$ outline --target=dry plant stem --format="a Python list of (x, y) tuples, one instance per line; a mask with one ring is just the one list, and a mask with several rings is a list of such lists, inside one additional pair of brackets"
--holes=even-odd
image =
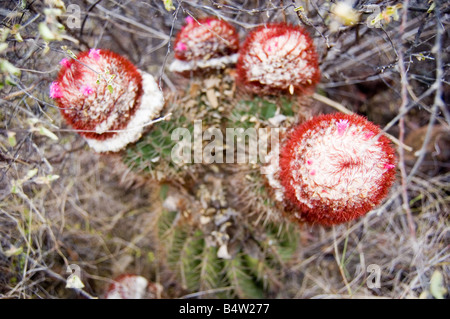
[(341, 112), (345, 114), (351, 114), (354, 113), (341, 104), (335, 101), (328, 98), (317, 93), (313, 93), (313, 98), (332, 107)]
[[(282, 11), (283, 22), (286, 23), (286, 13), (284, 8)], [(283, 7), (284, 7), (284, 1), (282, 0), (280, 0), (280, 6)]]
[(3, 97), (4, 100), (11, 100), (20, 96), (24, 94), (25, 94), (25, 92), (31, 91), (36, 87), (38, 83), (35, 83), (33, 84), (27, 88), (25, 88), (21, 90), (14, 92)]
[(172, 24), (171, 23), (170, 33), (167, 42), (167, 50), (161, 67), (158, 82), (160, 89), (162, 88), (162, 80), (167, 61), (171, 51), (172, 51), (171, 46), (171, 42), (173, 37), (175, 22), (176, 22), (181, 5), (178, 5), (173, 15)]
[[(421, 104), (421, 101), (428, 96), (434, 92), (435, 90), (434, 86), (431, 86), (430, 88), (418, 97), (415, 96), (409, 87), (408, 88), (409, 92), (411, 96), (414, 101), (414, 103), (410, 103), (410, 104), (403, 112), (399, 112), (389, 123), (384, 126), (383, 130), (384, 132), (388, 130), (398, 122), (400, 118), (404, 116), (410, 110), (418, 104)], [(410, 150), (404, 148), (408, 151), (412, 151), (412, 149)]]
[[(333, 239), (334, 247), (335, 257), (337, 265), (338, 265), (339, 271), (341, 275), (348, 293), (351, 296), (353, 294), (350, 286), (345, 274), (343, 267), (341, 259), (339, 256), (338, 245), (338, 243), (336, 239), (336, 233), (335, 226), (332, 227), (333, 231), (333, 235), (334, 241)], [(345, 258), (345, 256), (342, 257)]]
[[(131, 128), (114, 130), (110, 130), (104, 131), (109, 133), (113, 132), (117, 133), (118, 132), (124, 132), (135, 129), (141, 127), (146, 127), (165, 120), (169, 118), (172, 114), (173, 113), (169, 113), (165, 115), (150, 121), (140, 126)], [(67, 129), (57, 129), (58, 132), (96, 132), (95, 130), (91, 130)]]
[[(54, 272), (48, 267), (44, 266), (40, 264), (29, 256), (27, 256), (27, 261), (32, 264), (36, 267), (38, 267), (48, 274), (51, 277), (58, 280), (63, 282), (63, 283), (67, 284), (67, 282), (65, 278), (58, 274)], [(73, 289), (78, 293), (88, 299), (97, 299), (97, 297), (95, 297), (83, 290), (78, 288), (70, 288)]]
[[(370, 49), (372, 44), (372, 40), (368, 39), (355, 48), (348, 50), (347, 54), (354, 59), (350, 59), (346, 62), (337, 65), (333, 68), (327, 71), (330, 74), (337, 74), (343, 70), (351, 67), (355, 64), (366, 60), (375, 55), (379, 51), (385, 51), (391, 47), (391, 43), (385, 43), (375, 48)], [(401, 35), (401, 40), (406, 41), (416, 36), (418, 31), (419, 27), (414, 27), (409, 31)], [(405, 27), (409, 28), (419, 22), (418, 17), (408, 22)], [(360, 52), (362, 54), (356, 54)]]
[[(96, 8), (105, 13), (109, 16), (112, 17), (116, 18), (129, 24), (139, 28), (150, 33), (151, 34), (156, 38), (161, 39), (167, 41), (169, 40), (169, 38), (166, 34), (159, 31), (153, 29), (134, 20), (121, 15), (107, 9), (97, 4)], [(94, 3), (92, 2), (90, 1), (90, 3)]]
[[(409, 202), (407, 188), (407, 176), (406, 172), (404, 151), (403, 147), (398, 149), (399, 157), (399, 167), (401, 175), (402, 196), (403, 204), (403, 209), (405, 210), (409, 226), (410, 234), (414, 240), (416, 237), (416, 232), (414, 223), (409, 205)], [(403, 51), (403, 47), (401, 45), (398, 51), (398, 63), (401, 79), (401, 97), (402, 101), (399, 110), (400, 114), (404, 112), (408, 103), (408, 75), (405, 67), (405, 63)], [(409, 0), (405, 0), (403, 7), (402, 22), (400, 28), (400, 37), (404, 33), (407, 21), (407, 17)], [(405, 131), (405, 118), (402, 116), (399, 120), (399, 139), (401, 143), (403, 143)]]
[[(314, 93), (312, 97), (318, 101), (328, 105), (345, 114), (354, 114), (354, 113), (341, 104), (317, 93)], [(406, 150), (410, 152), (413, 150), (410, 146), (404, 144), (404, 143), (393, 136), (385, 132), (383, 133), (395, 144), (401, 148)]]
[[(442, 83), (444, 75), (443, 69), (442, 56), (442, 42), (443, 28), (442, 23), (440, 20), (440, 2), (436, 1), (436, 6), (435, 10), (436, 14), (436, 34), (435, 45), (433, 49), (436, 53), (436, 80), (432, 86), (435, 90), (435, 94), (433, 106), (432, 105), (430, 119), (425, 136), (424, 141), (420, 150), (418, 158), (410, 172), (407, 178), (407, 182), (411, 181), (412, 178), (416, 173), (424, 158), (426, 154), (426, 149), (429, 143), (434, 124), (436, 120), (436, 116), (439, 108), (445, 110), (445, 105), (442, 99)], [(442, 113), (446, 114), (445, 111)]]

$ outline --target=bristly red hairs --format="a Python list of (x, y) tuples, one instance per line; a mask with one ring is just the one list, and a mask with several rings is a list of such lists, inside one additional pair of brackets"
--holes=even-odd
[(237, 81), (243, 85), (249, 91), (258, 94), (276, 94), (280, 93), (301, 94), (308, 94), (312, 92), (317, 84), (320, 80), (320, 73), (317, 54), (312, 40), (307, 33), (302, 27), (290, 25), (283, 23), (276, 23), (258, 27), (249, 34), (239, 50), (239, 57), (237, 65)]
[(395, 178), (395, 154), (388, 138), (381, 134), (379, 127), (358, 115), (349, 115), (338, 113), (318, 116), (294, 128), (288, 133), (288, 137), (281, 146), (279, 163), (280, 169), (278, 177), (283, 188), (284, 198), (290, 217), (295, 220), (326, 225), (332, 225), (350, 221), (364, 215), (378, 205), (387, 194)]
[(188, 16), (187, 23), (178, 34), (174, 43), (175, 58), (182, 61), (198, 60), (214, 58), (231, 55), (238, 52), (239, 46), (239, 37), (234, 27), (225, 21), (210, 17), (195, 20)]
[[(100, 49), (93, 49), (78, 54), (77, 59), (71, 61), (64, 59), (59, 63), (63, 66), (59, 72), (57, 82), (52, 82), (51, 95), (56, 101), (64, 118), (79, 134), (91, 139), (104, 140), (116, 134), (112, 132), (97, 133), (93, 132), (84, 132), (84, 130), (93, 131), (115, 113), (118, 114), (112, 124), (108, 127), (108, 131), (120, 130), (125, 128), (139, 106), (140, 100), (143, 93), (142, 82), (142, 77), (138, 70), (128, 59), (108, 50)], [(108, 87), (109, 78), (114, 86)]]

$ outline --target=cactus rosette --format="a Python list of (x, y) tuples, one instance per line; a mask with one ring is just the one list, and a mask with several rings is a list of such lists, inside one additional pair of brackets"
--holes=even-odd
[(314, 88), (320, 79), (320, 73), (318, 65), (318, 58), (312, 40), (304, 29), (298, 26), (279, 23), (260, 27), (251, 32), (246, 39), (239, 52), (239, 57), (237, 65), (238, 83), (241, 83), (247, 90), (257, 94), (275, 94), (282, 93), (299, 94), (310, 93)]
[(75, 60), (64, 59), (60, 62), (62, 66), (57, 80), (50, 85), (50, 97), (55, 99), (65, 120), (81, 135), (85, 138), (89, 145), (97, 152), (116, 152), (122, 149), (127, 145), (136, 141), (140, 138), (145, 126), (153, 119), (158, 116), (164, 104), (163, 96), (153, 77), (149, 74), (139, 70), (127, 59), (111, 51), (100, 49), (92, 49), (78, 55)]
[(235, 64), (237, 60), (237, 52), (239, 48), (239, 39), (235, 28), (225, 21), (210, 17), (196, 20), (189, 16), (185, 19), (187, 23), (177, 35), (174, 45), (175, 59), (169, 68), (170, 71), (183, 74), (187, 72), (199, 70), (203, 71), (207, 69), (222, 69), (229, 65)]
[(350, 221), (364, 215), (378, 205), (387, 194), (395, 178), (395, 154), (388, 138), (384, 136), (378, 127), (361, 116), (353, 114), (349, 115), (337, 113), (317, 116), (306, 122), (293, 128), (281, 144), (280, 148), (279, 161), (274, 157), (268, 167), (268, 180), (275, 191), (276, 199), (285, 204), (294, 220), (327, 225), (337, 224)]

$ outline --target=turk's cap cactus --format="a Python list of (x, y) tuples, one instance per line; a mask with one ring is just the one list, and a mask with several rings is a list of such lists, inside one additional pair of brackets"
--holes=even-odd
[(320, 79), (320, 74), (317, 54), (312, 40), (304, 29), (298, 26), (289, 25), (284, 23), (277, 23), (259, 27), (249, 34), (239, 50), (239, 56), (237, 64), (237, 68), (238, 80), (248, 91), (259, 94), (276, 94), (280, 93), (303, 94), (311, 92)]
[(118, 277), (111, 283), (107, 289), (106, 293), (104, 295), (104, 299), (154, 299), (159, 298), (160, 293), (161, 295), (162, 286), (148, 281), (145, 277), (137, 275), (129, 274), (123, 274)]
[(234, 27), (225, 21), (211, 17), (195, 20), (190, 16), (185, 19), (187, 23), (177, 35), (174, 45), (175, 59), (168, 69), (173, 72), (182, 73), (192, 71), (210, 69), (222, 69), (229, 65), (235, 64), (237, 60), (237, 54), (239, 47), (239, 39), (238, 34)]
[(79, 134), (83, 136), (91, 147), (98, 152), (116, 152), (122, 149), (128, 144), (137, 141), (140, 137), (146, 125), (158, 116), (164, 104), (163, 95), (152, 75), (137, 69), (128, 59), (111, 51), (102, 49), (92, 49), (79, 54), (76, 59), (64, 59), (60, 62), (61, 68), (57, 80), (50, 84), (50, 97), (56, 101), (64, 118)]
[(267, 179), (274, 190), (276, 199), (287, 207), (292, 218), (296, 220), (327, 225), (343, 223), (357, 218), (367, 213), (380, 203), (386, 196), (394, 180), (396, 159), (388, 138), (381, 134), (379, 127), (358, 115), (348, 115), (338, 113), (318, 116), (291, 129), (279, 148), (279, 157), (273, 156), (269, 164)]

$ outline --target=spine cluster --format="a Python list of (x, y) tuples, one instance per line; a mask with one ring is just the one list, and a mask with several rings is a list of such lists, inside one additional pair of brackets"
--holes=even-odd
[(157, 116), (163, 105), (163, 96), (152, 76), (140, 71), (127, 59), (109, 50), (92, 49), (81, 53), (72, 61), (64, 59), (60, 62), (61, 68), (57, 81), (53, 82), (50, 87), (50, 96), (57, 101), (61, 113), (68, 123), (82, 135), (95, 150), (99, 152), (118, 151), (128, 144), (135, 141), (140, 137), (145, 123)]
[(178, 34), (174, 44), (175, 58), (182, 61), (193, 60), (201, 60), (225, 56), (236, 53), (239, 47), (239, 40), (238, 35), (234, 27), (222, 20), (211, 18), (200, 19), (196, 21), (192, 18), (188, 16), (187, 23)]
[(388, 139), (381, 134), (378, 127), (359, 115), (331, 114), (316, 117), (305, 123), (294, 128), (282, 144), (280, 151), (279, 163), (272, 163), (277, 173), (277, 183), (272, 182), (273, 186), (283, 195), (280, 199), (288, 203), (292, 210), (294, 219), (327, 225), (336, 224), (352, 220), (365, 214), (376, 206), (387, 194), (389, 189), (393, 182), (395, 173), (395, 160), (394, 151)]
[(178, 34), (174, 44), (175, 60), (171, 65), (169, 69), (172, 71), (181, 73), (198, 69), (219, 69), (231, 64), (235, 64), (237, 60), (237, 52), (239, 48), (239, 38), (235, 28), (225, 21), (214, 18), (207, 18), (195, 20), (189, 16), (186, 20), (187, 24), (183, 28)]
[(318, 66), (318, 61), (312, 40), (305, 31), (301, 27), (282, 24), (273, 24), (260, 27), (250, 33), (239, 51), (239, 57), (237, 65), (238, 80), (254, 93), (272, 94), (279, 93), (284, 93), (297, 94), (306, 93), (313, 89), (320, 79), (320, 72)]

